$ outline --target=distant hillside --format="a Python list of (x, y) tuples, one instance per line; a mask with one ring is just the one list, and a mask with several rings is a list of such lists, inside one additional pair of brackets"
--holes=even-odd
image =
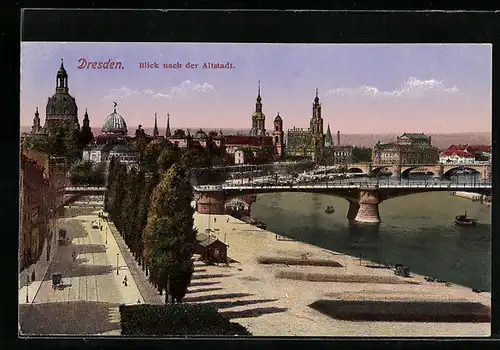
[[(436, 147), (443, 149), (448, 147), (453, 144), (478, 144), (491, 145), (492, 141), (492, 137), (491, 133), (485, 132), (474, 132), (470, 133), (444, 134), (426, 134), (432, 137), (432, 144)], [(394, 141), (399, 134), (341, 134), (341, 144), (346, 145), (351, 145), (365, 147), (372, 147), (379, 141), (383, 143)], [(244, 134), (248, 132), (248, 129), (227, 129), (223, 128), (221, 132), (225, 135), (230, 135), (239, 133)], [(172, 132), (177, 129), (189, 129), (192, 135), (201, 128), (197, 127), (171, 127)], [(31, 127), (27, 126), (21, 126), (21, 132), (30, 132)], [(94, 135), (98, 135), (100, 132), (100, 128), (92, 128)], [(153, 128), (151, 127), (145, 127), (146, 133), (152, 134)], [(335, 145), (337, 142), (337, 135), (334, 133), (333, 137)], [(163, 134), (164, 130), (160, 128), (160, 133)], [(209, 131), (209, 129), (205, 129), (205, 131)], [(218, 131), (221, 129), (214, 129)], [(131, 134), (136, 130), (130, 132)]]

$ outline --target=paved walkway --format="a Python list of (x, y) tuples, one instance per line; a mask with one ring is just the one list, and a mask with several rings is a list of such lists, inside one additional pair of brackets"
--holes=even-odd
[(121, 253), (132, 276), (133, 276), (138, 288), (147, 304), (164, 304), (164, 296), (159, 295), (159, 293), (149, 281), (149, 278), (145, 274), (145, 272), (135, 259), (127, 245), (115, 226), (112, 222), (105, 223), (107, 224), (113, 236), (117, 243)]
[[(97, 212), (89, 209), (88, 214), (66, 218), (60, 225), (68, 230), (69, 245), (60, 247), (48, 269), (44, 279), (23, 287), (19, 291), (20, 317), (21, 330), (25, 334), (115, 334), (120, 330), (118, 305), (123, 304), (135, 304), (144, 301), (113, 235), (109, 234), (106, 241), (105, 227), (101, 230), (92, 228), (92, 221), (97, 220)], [(52, 289), (51, 274), (59, 271), (62, 275), (61, 289)], [(126, 275), (128, 282), (126, 287), (122, 282)], [(26, 301), (26, 290), (28, 294), (28, 305)]]

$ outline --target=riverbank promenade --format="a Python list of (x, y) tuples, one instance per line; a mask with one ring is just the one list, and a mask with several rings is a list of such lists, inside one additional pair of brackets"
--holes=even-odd
[[(491, 306), (491, 298), (485, 293), (475, 293), (469, 288), (456, 285), (425, 281), (423, 276), (414, 275), (410, 278), (397, 277), (391, 269), (381, 268), (370, 262), (281, 237), (271, 232), (257, 228), (227, 215), (211, 215), (195, 213), (195, 226), (201, 232), (208, 232), (228, 245), (229, 267), (224, 264), (209, 266), (197, 260), (194, 275), (184, 302), (196, 302), (212, 304), (233, 321), (245, 325), (254, 336), (335, 336), (374, 337), (384, 336), (393, 337), (473, 337), (490, 335), (490, 322), (441, 322), (349, 321), (330, 317), (308, 306), (319, 300), (384, 302), (389, 301), (416, 302), (423, 307), (453, 302), (464, 303), (475, 302), (487, 308)], [(318, 260), (338, 262), (342, 267), (295, 265), (291, 260), (310, 261)], [(269, 261), (276, 259), (289, 259), (288, 263), (259, 263), (264, 258)]]
[[(19, 290), (19, 313), (20, 335), (75, 335), (82, 334), (105, 335), (120, 335), (120, 317), (118, 308), (120, 304), (144, 303), (144, 300), (126, 263), (116, 240), (105, 221), (101, 221), (102, 230), (93, 228), (91, 223), (98, 220), (98, 210), (75, 208), (67, 210), (67, 216), (59, 221), (59, 227), (66, 229), (69, 241), (67, 245), (58, 247), (57, 252), (42, 280), (31, 283), (28, 287), (24, 286)], [(61, 288), (53, 289), (51, 277), (53, 273), (62, 273)], [(127, 286), (122, 282), (127, 276)], [(29, 300), (26, 304), (26, 294)]]

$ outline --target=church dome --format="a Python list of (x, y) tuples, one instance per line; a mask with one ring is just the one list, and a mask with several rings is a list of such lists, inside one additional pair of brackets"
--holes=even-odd
[(122, 116), (117, 113), (115, 108), (114, 112), (109, 115), (105, 120), (102, 128), (102, 132), (105, 133), (124, 134), (125, 136), (128, 132), (127, 128), (126, 123)]
[(72, 96), (67, 93), (58, 92), (48, 99), (46, 110), (46, 116), (56, 116), (60, 117), (69, 116), (77, 116), (77, 106), (75, 100)]

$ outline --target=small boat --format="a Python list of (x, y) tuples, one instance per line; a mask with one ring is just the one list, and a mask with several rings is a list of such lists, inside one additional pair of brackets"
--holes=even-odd
[(477, 222), (477, 220), (467, 217), (467, 213), (466, 211), (464, 215), (459, 215), (455, 217), (455, 223), (458, 225), (464, 226), (468, 226), (475, 225)]
[(334, 212), (335, 210), (333, 206), (327, 206), (326, 210), (325, 211), (326, 214), (330, 214)]

